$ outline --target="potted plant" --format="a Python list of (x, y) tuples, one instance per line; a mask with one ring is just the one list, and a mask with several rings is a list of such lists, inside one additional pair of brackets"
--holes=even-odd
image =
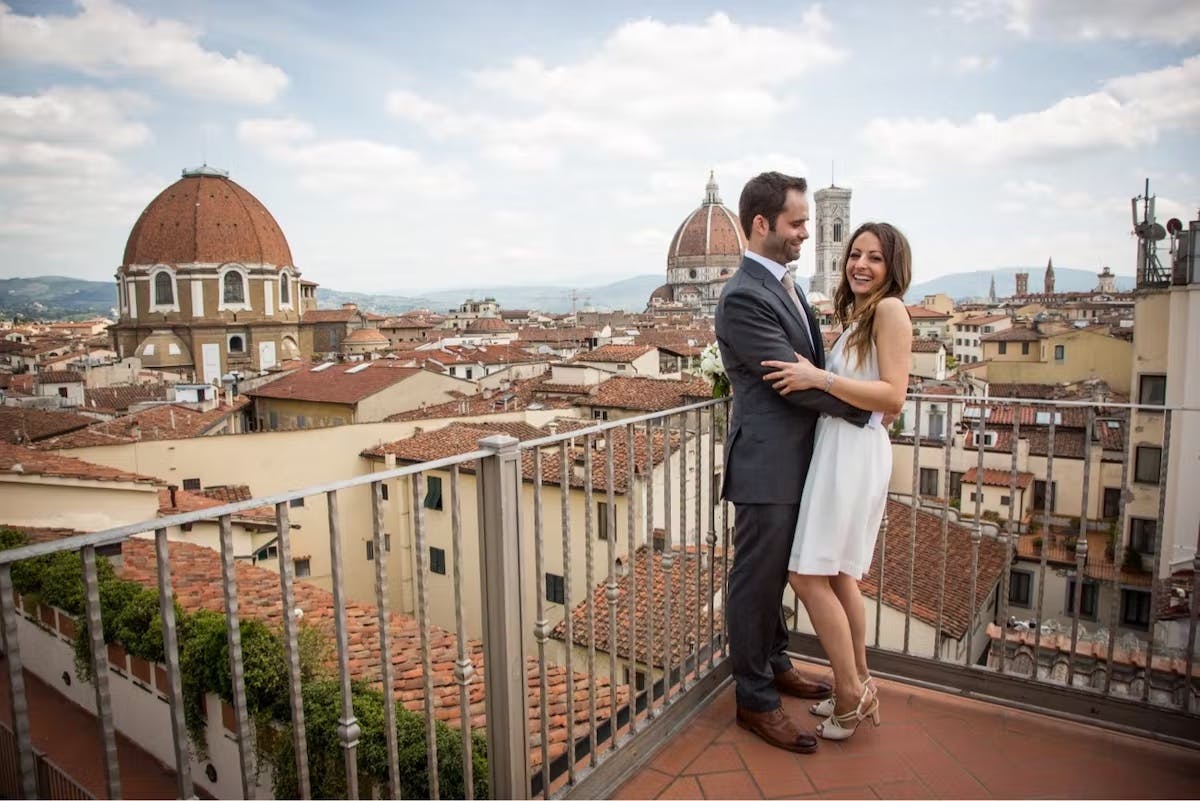
[(1111, 520), (1108, 529), (1108, 537), (1105, 548), (1105, 559), (1110, 562), (1115, 561), (1115, 552), (1118, 538), (1117, 525), (1116, 520)]
[(1076, 552), (1078, 543), (1078, 537), (1074, 535), (1067, 536), (1064, 542), (1064, 546), (1068, 553), (1074, 554)]
[(1037, 535), (1033, 537), (1032, 543), (1035, 554), (1041, 554), (1043, 546), (1043, 536)]
[(1126, 546), (1122, 566), (1122, 570), (1138, 573), (1144, 572), (1144, 567), (1142, 557), (1140, 553), (1130, 546)]

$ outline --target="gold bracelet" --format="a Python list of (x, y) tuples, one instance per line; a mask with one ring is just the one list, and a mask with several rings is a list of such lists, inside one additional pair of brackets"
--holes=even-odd
[(824, 392), (829, 393), (834, 381), (835, 375), (830, 371), (826, 371), (826, 376), (825, 385), (823, 389)]

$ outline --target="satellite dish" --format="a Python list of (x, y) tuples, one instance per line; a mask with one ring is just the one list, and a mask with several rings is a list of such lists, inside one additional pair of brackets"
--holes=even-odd
[(1178, 234), (1183, 228), (1182, 222), (1177, 218), (1170, 218), (1166, 224), (1166, 231), (1172, 235)]
[(1160, 241), (1166, 237), (1166, 229), (1161, 225), (1157, 223), (1143, 222), (1137, 226), (1136, 233), (1139, 238)]

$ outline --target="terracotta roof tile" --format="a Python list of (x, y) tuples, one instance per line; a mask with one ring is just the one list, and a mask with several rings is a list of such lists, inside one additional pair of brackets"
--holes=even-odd
[(270, 383), (246, 392), (251, 397), (343, 404), (355, 404), (418, 373), (422, 368), (396, 366), (387, 359), (367, 362), (329, 363), (329, 367), (318, 366), (301, 368)]
[(661, 379), (646, 377), (630, 377), (616, 376), (603, 382), (592, 389), (589, 395), (576, 401), (577, 405), (645, 411), (660, 411), (685, 405), (696, 400), (711, 397), (712, 391), (710, 385), (703, 379), (690, 377), (682, 379)]
[(86, 428), (96, 422), (94, 418), (63, 411), (53, 411), (7, 406), (0, 406), (0, 441), (12, 443), (34, 442), (65, 433)]
[(524, 348), (510, 344), (491, 344), (474, 346), (456, 345), (446, 345), (434, 350), (418, 351), (417, 355), (424, 355), (430, 360), (442, 365), (461, 364), (484, 364), (491, 365), (513, 363), (529, 363), (549, 360), (548, 356), (536, 354)]
[(570, 408), (570, 402), (563, 400), (544, 397), (538, 393), (545, 385), (547, 374), (535, 378), (512, 381), (508, 389), (489, 393), (485, 392), (435, 405), (391, 415), (384, 419), (389, 422), (468, 416), (479, 416), (500, 413), (522, 411), (533, 405), (537, 408)]
[(433, 431), (423, 432), (409, 438), (379, 445), (362, 451), (361, 455), (367, 457), (381, 457), (389, 453), (404, 461), (421, 462), (444, 458), (477, 450), (479, 440), (486, 437), (501, 434), (513, 436), (523, 441), (547, 436), (547, 432), (520, 422), (503, 422), (498, 421), (477, 424), (455, 423)]
[(126, 412), (133, 404), (168, 400), (168, 385), (161, 383), (89, 388), (85, 390), (84, 408), (99, 411)]
[(83, 375), (75, 371), (67, 370), (48, 370), (35, 374), (35, 383), (40, 384), (69, 383), (83, 383), (85, 379)]
[[(186, 610), (224, 611), (220, 561), (217, 552), (188, 542), (169, 542), (172, 582), (178, 603)], [(388, 620), (394, 678), (393, 694), (408, 710), (424, 714), (423, 648), (417, 620), (391, 613)], [(451, 632), (431, 625), (428, 652), (432, 665), (434, 717), (455, 728), (460, 727), (459, 695), (455, 675), (458, 641)], [(378, 619), (376, 606), (353, 601), (346, 604), (350, 672), (355, 679), (376, 684), (380, 681)], [(279, 629), (283, 623), (278, 574), (240, 561), (236, 565), (240, 614)], [(549, 693), (546, 699), (550, 722), (549, 755), (552, 760), (566, 752), (566, 720), (561, 711), (566, 705), (566, 670), (548, 663), (545, 670)], [(314, 626), (333, 637), (334, 604), (331, 592), (300, 580), (294, 584), (295, 607), (303, 613), (301, 625)], [(157, 565), (152, 541), (133, 539), (123, 542), (121, 576), (152, 588), (157, 587)], [(526, 658), (528, 713), (532, 765), (541, 765), (540, 717), (543, 700), (540, 693), (541, 670), (535, 657)], [(469, 705), (473, 730), (486, 726), (483, 651), (480, 641), (471, 641), (465, 646), (476, 673), (469, 687)], [(589, 723), (587, 704), (590, 683), (586, 674), (573, 674), (576, 703), (575, 737), (587, 737)], [(609, 678), (600, 675), (593, 680), (599, 697), (608, 700)], [(607, 703), (597, 704), (597, 724), (608, 720), (609, 710)], [(628, 703), (627, 687), (617, 686), (617, 705)]]
[(209, 411), (199, 411), (182, 404), (167, 404), (156, 406), (112, 420), (96, 423), (87, 428), (41, 441), (36, 446), (43, 449), (64, 449), (135, 442), (190, 438), (202, 436), (223, 422), (232, 414), (236, 413), (250, 401), (243, 395), (231, 406), (223, 404)]
[(1028, 341), (1039, 341), (1045, 338), (1045, 335), (1025, 326), (1017, 326), (1001, 331), (982, 335), (980, 339), (983, 342)]
[[(663, 553), (643, 546), (637, 549), (630, 567), (628, 557), (622, 557), (625, 573), (616, 579), (617, 599), (616, 654), (623, 659), (629, 659), (632, 651), (636, 662), (665, 668), (666, 635), (668, 619), (663, 598), (669, 594), (673, 601), (669, 620), (671, 664), (677, 666), (696, 649), (695, 625), (699, 618), (702, 638), (711, 626), (717, 631), (721, 630), (723, 612), (720, 601), (730, 561), (721, 552), (717, 553), (712, 575), (716, 586), (716, 604), (712, 604), (709, 584), (710, 576), (707, 550), (700, 558), (694, 548), (675, 552), (669, 578), (663, 562)], [(594, 643), (597, 650), (607, 654), (611, 648), (606, 581), (594, 586), (590, 599), (594, 610)], [(572, 638), (575, 645), (587, 647), (588, 643), (587, 613), (588, 603), (586, 598), (572, 609)], [(559, 640), (566, 640), (566, 620), (555, 626), (551, 636)], [(636, 631), (631, 639), (629, 598), (632, 590), (634, 594), (634, 615)], [(698, 600), (696, 584), (700, 577), (700, 594)], [(651, 627), (654, 632), (653, 642), (649, 641)]]
[(910, 318), (914, 320), (948, 320), (951, 315), (918, 305), (907, 306)]
[(629, 363), (655, 349), (652, 345), (612, 345), (602, 346), (591, 351), (578, 354), (569, 361), (573, 363), (586, 363), (590, 362), (603, 363)]
[(152, 477), (129, 472), (106, 466), (98, 465), (73, 458), (6, 443), (0, 443), (0, 472), (16, 475), (37, 475), (87, 480), (160, 484), (160, 480)]
[[(914, 617), (931, 625), (937, 625), (942, 546), (941, 535), (941, 517), (923, 510), (917, 510), (916, 547), (917, 560), (914, 566), (912, 612)], [(947, 524), (946, 575), (942, 625), (944, 633), (959, 639), (966, 633), (971, 616), (968, 579), (971, 571), (971, 538), (968, 528), (951, 522)], [(883, 568), (884, 582), (884, 603), (898, 610), (905, 610), (908, 584), (912, 507), (890, 499), (887, 504), (887, 534), (886, 563)], [(1005, 549), (995, 539), (984, 537), (979, 544), (976, 604), (980, 606), (986, 603), (1005, 566)], [(860, 583), (864, 595), (877, 598), (879, 593), (880, 553), (884, 540), (880, 536), (870, 571)]]
[(912, 351), (918, 353), (936, 353), (944, 349), (943, 343), (936, 339), (922, 338), (914, 338), (912, 342)]
[[(1011, 472), (1006, 470), (984, 468), (982, 475), (982, 484), (986, 486), (1003, 487), (1011, 487)], [(977, 486), (979, 474), (976, 467), (972, 467), (967, 470), (962, 479), (963, 486)], [(1018, 471), (1016, 478), (1016, 486), (1023, 489), (1029, 487), (1035, 477), (1032, 473)]]

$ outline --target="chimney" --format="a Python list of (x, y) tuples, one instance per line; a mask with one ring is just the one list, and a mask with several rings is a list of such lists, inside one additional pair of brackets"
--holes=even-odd
[(173, 508), (177, 508), (177, 495), (178, 485), (170, 484), (168, 487), (170, 502), (170, 506)]

